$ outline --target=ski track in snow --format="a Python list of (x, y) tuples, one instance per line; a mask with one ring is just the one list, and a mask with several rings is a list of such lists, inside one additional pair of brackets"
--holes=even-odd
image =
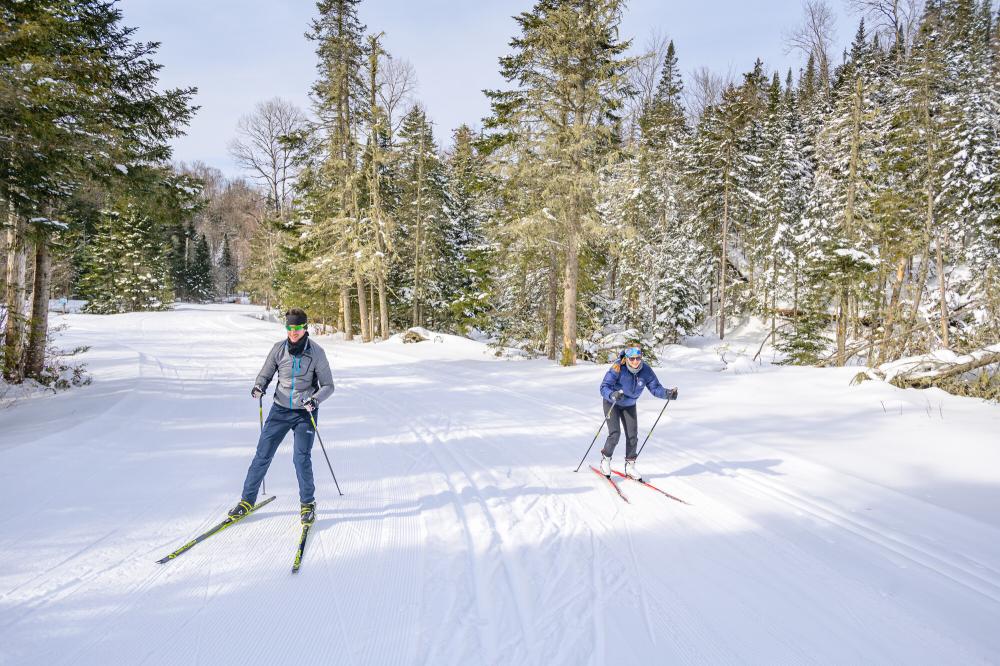
[[(267, 350), (283, 332), (236, 306), (182, 306), (170, 313), (67, 317), (73, 342), (90, 344), (95, 385), (0, 411), (0, 478), (11, 506), (0, 519), (0, 664), (276, 664), (989, 663), (1000, 661), (1000, 529), (965, 514), (819, 463), (807, 447), (769, 446), (722, 421), (694, 417), (698, 398), (670, 405), (641, 461), (652, 482), (692, 504), (686, 507), (634, 482), (621, 480), (629, 505), (585, 468), (572, 473), (598, 422), (600, 365), (563, 370), (541, 362), (502, 362), (457, 350), (453, 358), (433, 356), (434, 346), (321, 342), (333, 362), (337, 391), (320, 409), (319, 429), (345, 495), (338, 497), (317, 440), (312, 456), (320, 509), (299, 574), (290, 573), (299, 530), (297, 489), (287, 437), (268, 472), (267, 491), (279, 499), (164, 566), (154, 561), (217, 522), (236, 499), (258, 435), (257, 406), (245, 396)], [(663, 403), (645, 398), (640, 404), (640, 443)], [(684, 380), (707, 388), (725, 380), (718, 373), (686, 371)]]

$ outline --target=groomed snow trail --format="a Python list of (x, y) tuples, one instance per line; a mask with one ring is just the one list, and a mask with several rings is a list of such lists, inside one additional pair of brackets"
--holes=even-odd
[[(651, 482), (691, 503), (688, 507), (623, 479), (628, 505), (585, 467), (572, 473), (601, 419), (598, 386), (606, 367), (586, 364), (566, 370), (542, 361), (497, 361), (482, 345), (444, 335), (441, 343), (363, 345), (319, 337), (334, 366), (337, 393), (320, 408), (319, 427), (345, 496), (338, 497), (317, 442), (313, 458), (319, 513), (299, 574), (290, 572), (299, 530), (297, 489), (288, 440), (281, 446), (266, 481), (277, 501), (164, 566), (154, 561), (218, 521), (237, 498), (258, 436), (257, 405), (247, 393), (269, 347), (284, 334), (279, 326), (256, 319), (248, 306), (178, 306), (174, 311), (103, 317), (69, 314), (63, 346), (87, 344), (94, 385), (0, 409), (0, 664), (409, 664), (1000, 663), (1000, 455), (995, 444), (1000, 408), (969, 400), (873, 385), (849, 388), (850, 371), (784, 368), (733, 376), (667, 360), (655, 369), (665, 384), (681, 387), (639, 463)], [(638, 405), (643, 438), (663, 403), (645, 395)], [(624, 441), (614, 460), (621, 470)]]

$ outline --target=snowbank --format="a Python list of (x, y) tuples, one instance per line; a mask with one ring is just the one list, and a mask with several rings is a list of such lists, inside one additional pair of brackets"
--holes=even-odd
[[(497, 360), (504, 357), (502, 353), (499, 358), (496, 349), (485, 342), (472, 340), (464, 337), (434, 331), (421, 327), (411, 327), (408, 331), (391, 336), (388, 340), (374, 343), (379, 347), (387, 349), (395, 349), (405, 347), (406, 354), (424, 360)], [(424, 338), (424, 342), (408, 343), (404, 341), (407, 332), (413, 332)]]
[(9, 407), (20, 401), (34, 398), (41, 395), (50, 394), (54, 393), (54, 390), (43, 385), (32, 379), (26, 379), (22, 384), (9, 384), (0, 375), (0, 409)]

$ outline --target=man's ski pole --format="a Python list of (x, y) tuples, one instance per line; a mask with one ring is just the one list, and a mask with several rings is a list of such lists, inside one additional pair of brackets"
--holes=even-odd
[(648, 442), (655, 428), (666, 409), (669, 404), (670, 404), (671, 400), (667, 399), (665, 404), (649, 432), (644, 440), (642, 445), (636, 455), (636, 459), (638, 458), (647, 442)]
[(341, 491), (331, 464), (321, 437), (319, 431), (318, 427), (311, 412), (309, 412), (310, 418), (325, 458), (336, 486), (339, 494), (343, 496)]
[(601, 432), (604, 426), (607, 422), (611, 412), (614, 408), (616, 403), (612, 401), (611, 405), (591, 443), (577, 468), (573, 471), (577, 473), (585, 460)]
[[(259, 406), (260, 428), (261, 436), (263, 432), (263, 411), (262, 406), (263, 394), (259, 396)], [(266, 488), (266, 479), (262, 479), (262, 491), (265, 497), (267, 493)]]

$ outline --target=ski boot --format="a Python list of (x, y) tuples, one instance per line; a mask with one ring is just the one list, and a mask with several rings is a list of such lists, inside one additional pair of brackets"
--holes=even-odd
[(606, 477), (610, 478), (611, 474), (611, 457), (603, 454), (602, 451), (602, 459), (600, 465), (600, 470)]
[(229, 518), (233, 520), (237, 520), (245, 516), (253, 509), (253, 504), (241, 499), (241, 501), (232, 509), (228, 513)]
[(301, 523), (304, 525), (310, 525), (314, 523), (316, 515), (316, 501), (309, 503), (302, 503), (300, 509)]
[(637, 470), (635, 460), (626, 460), (625, 465), (625, 475), (632, 479), (639, 481), (642, 481), (642, 476)]

